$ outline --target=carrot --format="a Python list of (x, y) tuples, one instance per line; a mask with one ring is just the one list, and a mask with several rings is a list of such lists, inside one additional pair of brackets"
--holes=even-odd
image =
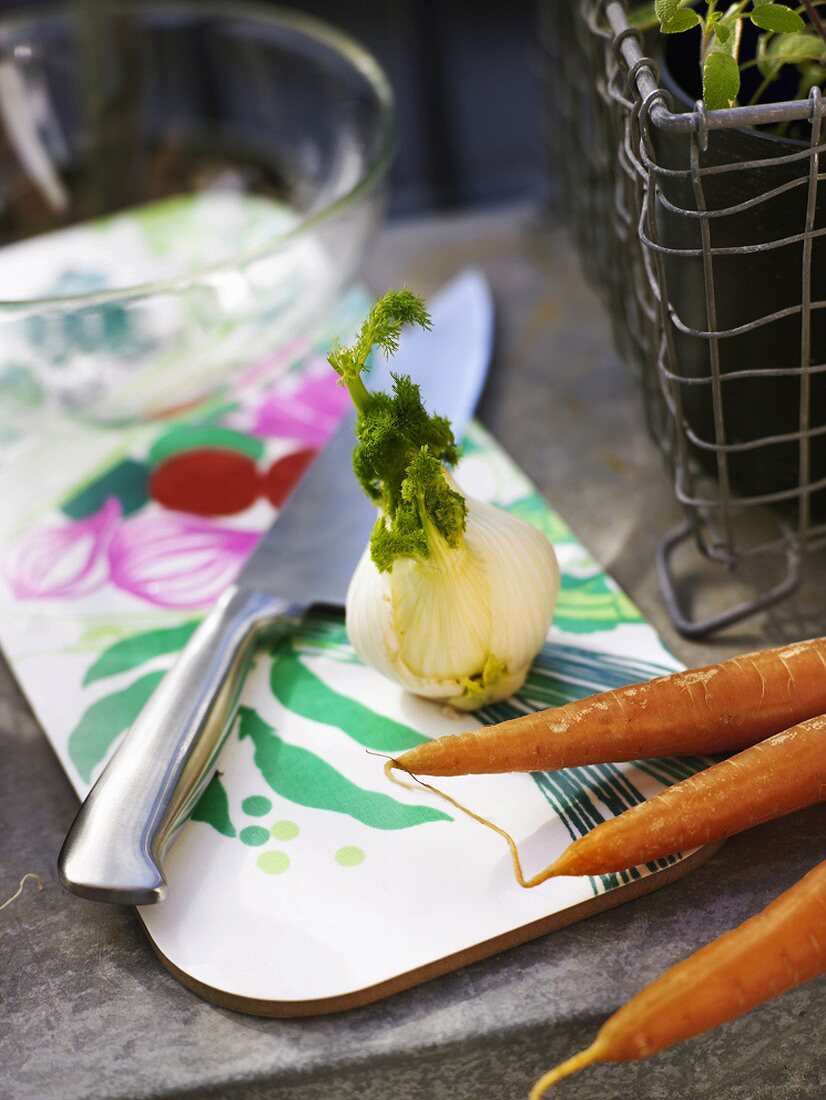
[(826, 712), (826, 638), (822, 637), (623, 687), (478, 730), (439, 738), (403, 753), (393, 765), (412, 774), (439, 776), (558, 769), (573, 766), (659, 756), (728, 752), (739, 750), (806, 719)]
[(558, 875), (598, 875), (637, 866), (648, 861), (715, 841), (826, 799), (826, 714), (799, 724), (698, 773), (595, 827), (586, 835), (572, 842), (554, 863), (522, 884), (531, 887)]
[(741, 926), (729, 931), (666, 971), (623, 1006), (603, 1025), (591, 1046), (544, 1075), (531, 1090), (530, 1100), (539, 1100), (555, 1082), (597, 1061), (622, 1062), (644, 1058), (733, 1019), (764, 1002), (826, 971), (826, 860)]

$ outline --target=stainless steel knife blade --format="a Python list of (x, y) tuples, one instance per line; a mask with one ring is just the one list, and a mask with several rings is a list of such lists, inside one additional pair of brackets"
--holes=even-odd
[[(342, 604), (350, 578), (374, 523), (375, 510), (361, 491), (351, 469), (355, 417), (350, 415), (304, 477), (232, 586), (208, 614), (121, 743), (84, 802), (66, 838), (57, 863), (62, 883), (69, 891), (90, 899), (123, 904), (151, 904), (162, 899), (167, 888), (161, 862), (177, 831), (189, 815), (207, 779), (225, 737), (255, 647), (265, 635), (300, 617), (313, 603)], [(492, 341), (492, 303), (485, 279), (477, 272), (466, 272), (446, 287), (430, 304), (434, 327), (428, 333), (405, 332), (391, 364), (394, 373), (408, 373), (420, 383), (427, 408), (449, 417), (461, 438), (484, 382)], [(387, 363), (378, 360), (370, 384), (378, 389), (389, 383)]]
[(376, 510), (361, 489), (352, 471), (355, 417), (350, 413), (304, 476), (298, 488), (287, 500), (283, 510), (246, 563), (235, 584), (242, 591), (251, 589), (284, 597), (301, 607), (316, 603), (343, 604), (350, 577), (375, 520)]

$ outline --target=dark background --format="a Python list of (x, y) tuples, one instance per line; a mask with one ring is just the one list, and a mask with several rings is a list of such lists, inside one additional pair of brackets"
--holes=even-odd
[[(543, 194), (544, 167), (540, 139), (541, 121), (535, 0), (317, 0), (298, 0), (278, 5), (307, 12), (349, 31), (372, 51), (387, 72), (397, 98), (398, 149), (391, 176), (390, 215), (399, 216), (424, 211), (483, 205)], [(47, 0), (0, 0), (0, 13), (60, 6)]]

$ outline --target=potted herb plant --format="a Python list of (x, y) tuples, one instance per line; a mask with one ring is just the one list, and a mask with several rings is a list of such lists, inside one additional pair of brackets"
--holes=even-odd
[[(626, 8), (609, 0), (583, 0), (569, 8), (568, 47), (587, 57), (592, 85), (589, 112), (598, 104), (607, 120), (596, 137), (616, 141), (610, 154), (618, 164), (600, 224), (591, 235), (640, 236), (640, 262), (634, 263), (633, 248), (616, 248), (614, 258), (624, 277), (606, 273), (606, 280), (634, 282), (637, 309), (613, 310), (615, 325), (631, 330), (643, 320), (649, 331), (626, 334), (625, 346), (635, 341), (666, 395), (667, 416), (684, 456), (718, 480), (715, 492), (682, 492), (683, 502), (703, 499), (774, 505), (808, 537), (812, 520), (826, 511), (826, 428), (826, 338), (826, 198), (820, 176), (826, 143), (826, 31), (815, 0), (796, 4), (766, 0), (659, 0)], [(627, 39), (635, 34), (642, 48), (629, 74)], [(642, 90), (641, 69), (664, 90), (659, 98)], [(549, 40), (555, 4), (550, 2), (545, 20)], [(674, 122), (678, 113), (691, 114), (690, 125)], [(653, 54), (659, 71), (640, 56)]]

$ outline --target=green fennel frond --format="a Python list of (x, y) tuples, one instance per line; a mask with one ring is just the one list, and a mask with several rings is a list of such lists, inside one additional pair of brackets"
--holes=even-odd
[[(380, 347), (388, 357), (398, 349), (399, 338), (402, 328), (408, 324), (416, 324), (425, 329), (431, 328), (431, 321), (423, 300), (407, 289), (389, 292), (377, 301), (364, 321), (354, 342), (350, 347), (334, 346), (328, 357), (328, 361), (350, 391), (355, 403), (360, 407), (357, 398), (363, 398), (362, 388), (358, 384), (370, 353), (374, 347)], [(354, 386), (358, 393), (353, 393)]]
[(355, 472), (366, 493), (392, 516), (401, 500), (402, 484), (412, 459), (422, 447), (428, 447), (430, 455), (451, 467), (458, 459), (458, 451), (449, 421), (443, 417), (429, 414), (423, 405), (419, 387), (407, 376), (393, 375), (393, 393), (368, 393), (366, 402), (360, 413), (356, 427), (357, 444), (353, 458)]
[(383, 514), (377, 521), (371, 539), (371, 556), (379, 571), (389, 571), (397, 557), (429, 557), (433, 535), (441, 537), (453, 549), (462, 544), (467, 512), (466, 498), (449, 486), (442, 464), (424, 445), (410, 462), (401, 485), (401, 498), (392, 517)]
[(399, 556), (429, 556), (429, 540), (436, 532), (453, 548), (461, 543), (466, 511), (464, 498), (448, 485), (443, 466), (453, 466), (458, 459), (458, 449), (449, 420), (426, 411), (419, 388), (408, 376), (392, 374), (392, 393), (372, 392), (361, 378), (372, 347), (379, 346), (389, 355), (397, 349), (401, 329), (407, 322), (430, 328), (430, 319), (423, 301), (407, 290), (389, 292), (375, 304), (351, 347), (335, 346), (327, 359), (345, 384), (358, 411), (353, 466), (363, 490), (382, 510), (371, 543), (372, 558), (380, 569), (388, 570)]

